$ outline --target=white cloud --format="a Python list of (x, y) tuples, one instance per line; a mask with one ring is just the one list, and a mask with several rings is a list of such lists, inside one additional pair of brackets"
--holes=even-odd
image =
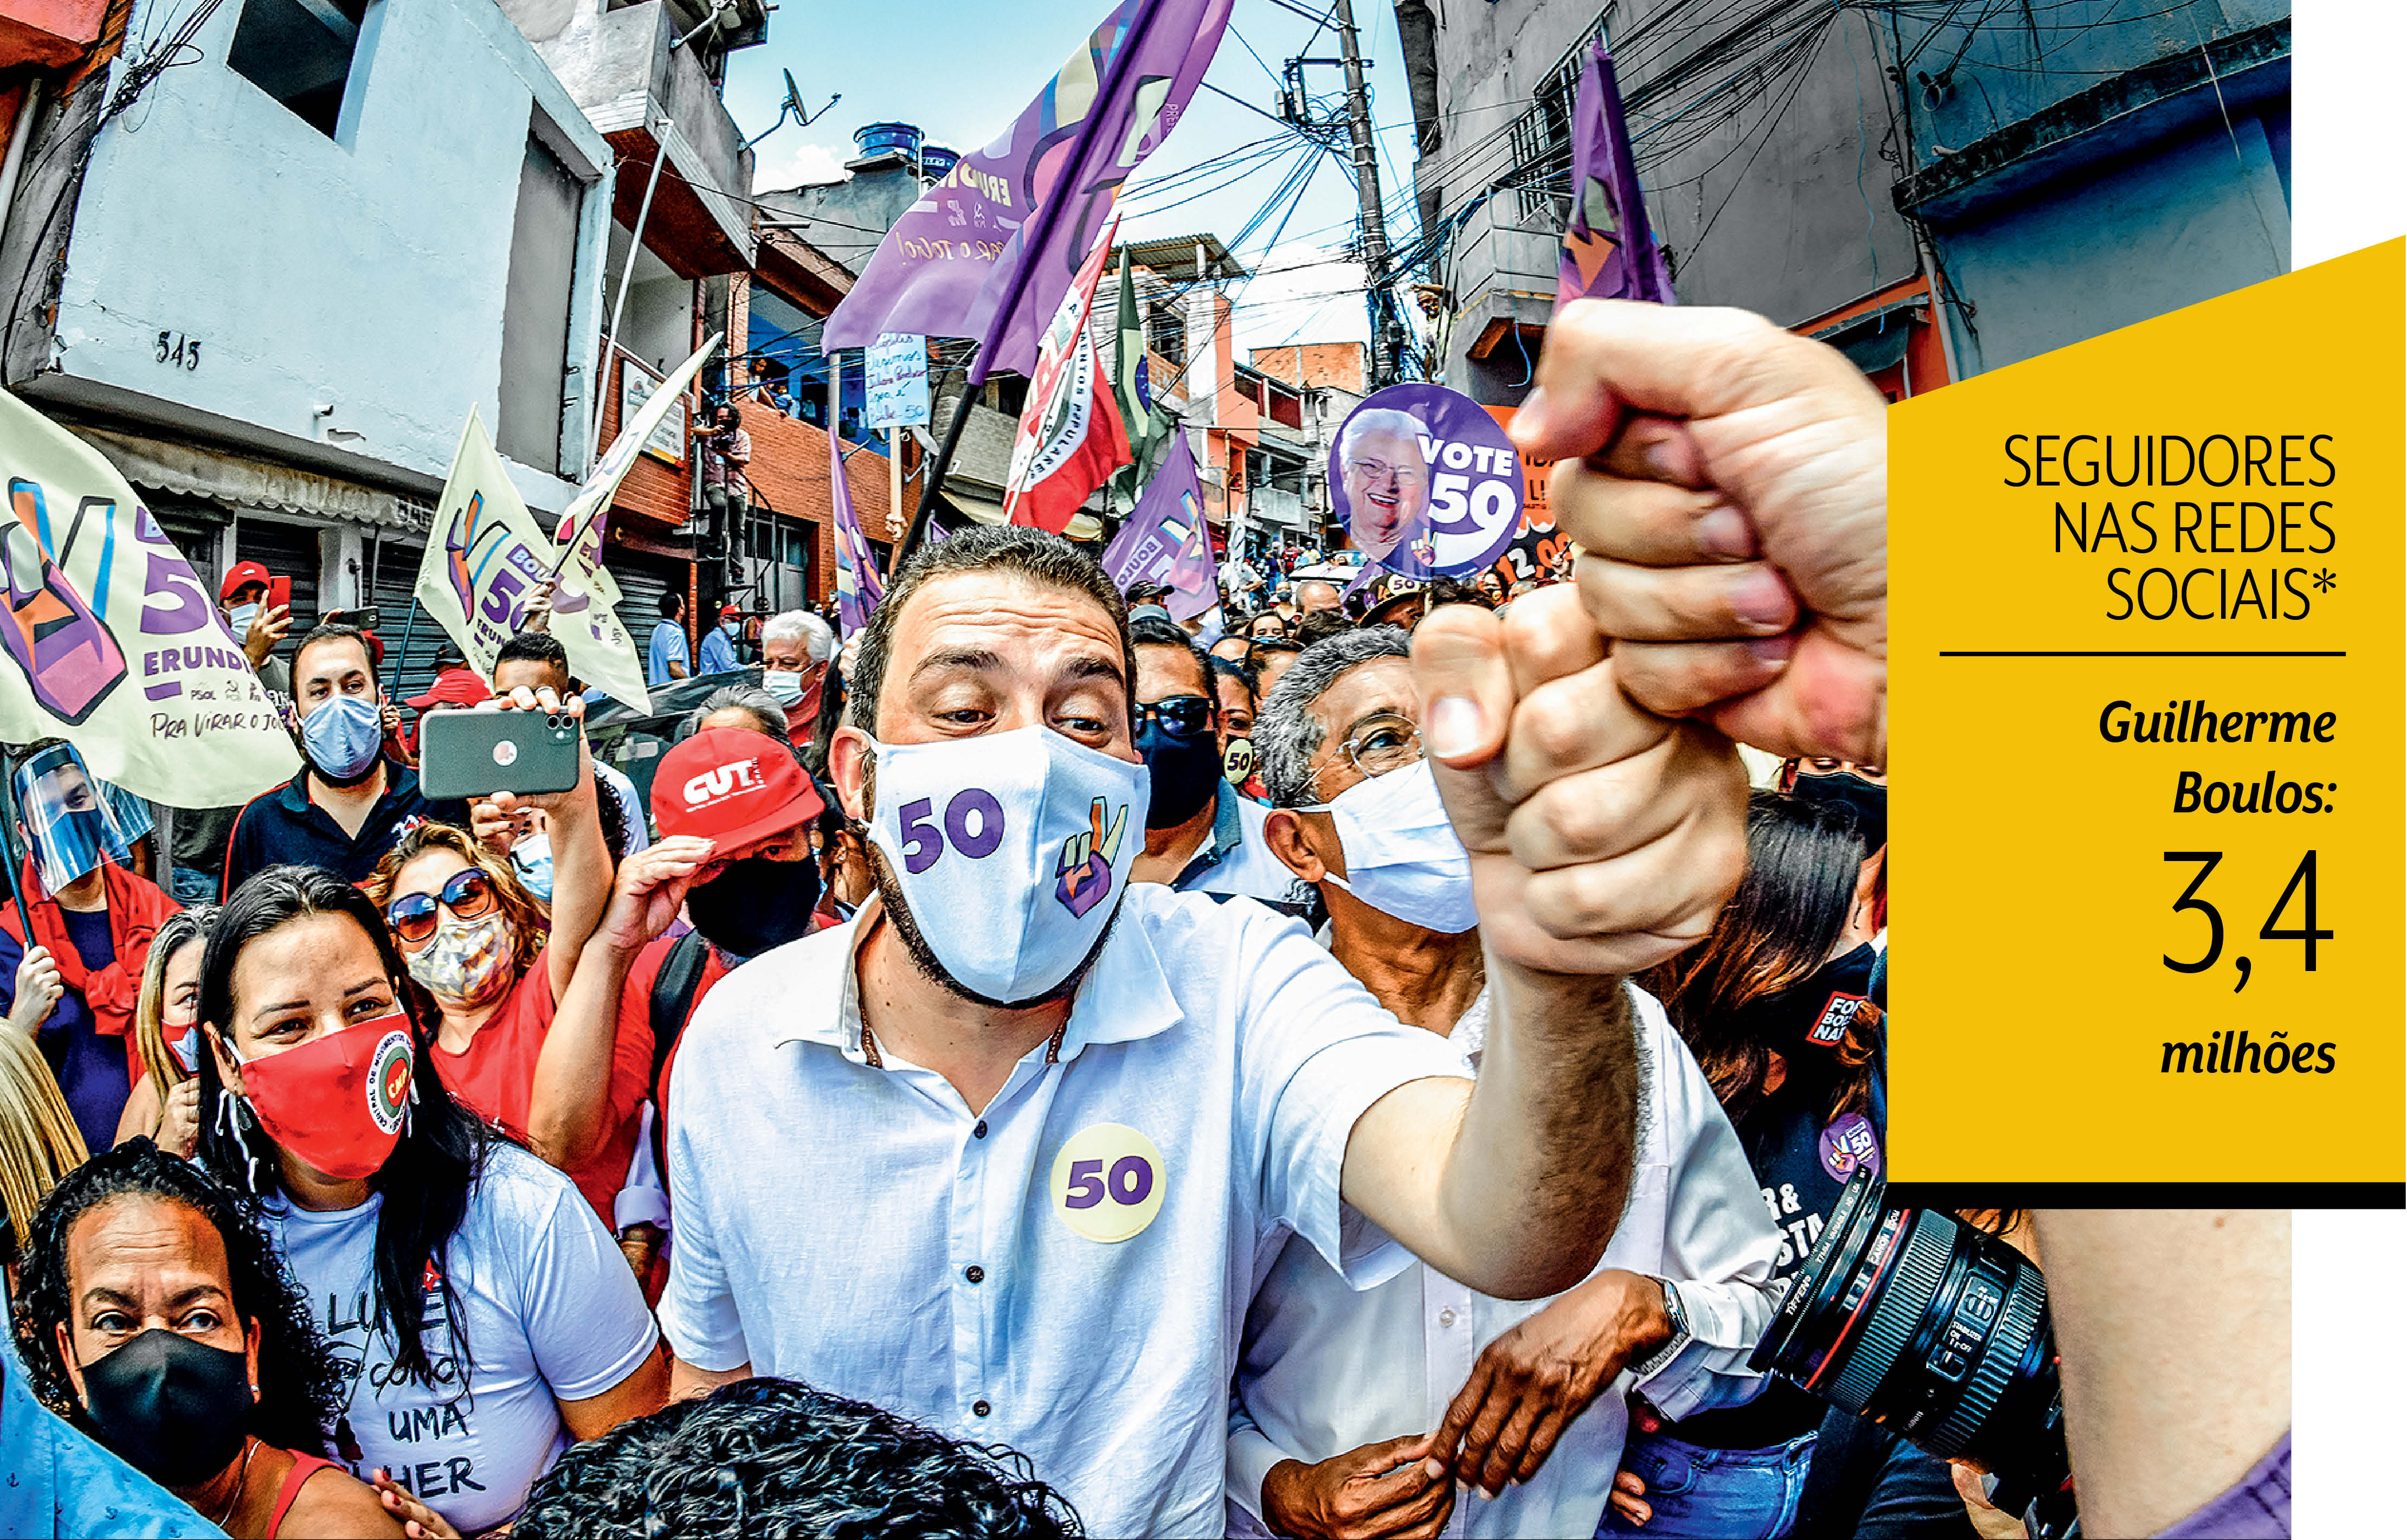
[(1289, 242), (1274, 247), (1252, 264), (1256, 276), (1240, 286), (1232, 286), (1236, 355), (1242, 360), (1248, 349), (1299, 343), (1367, 341), (1369, 332), (1362, 289), (1363, 272), (1360, 262), (1345, 259), (1344, 248), (1303, 242)]
[(847, 179), (848, 175), (842, 166), (849, 152), (790, 137), (776, 148), (757, 153), (751, 189), (754, 193)]

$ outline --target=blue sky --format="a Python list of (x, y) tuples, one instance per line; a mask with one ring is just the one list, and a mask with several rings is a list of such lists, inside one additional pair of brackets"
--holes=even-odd
[[(967, 148), (984, 145), (1010, 121), (1110, 7), (1113, 0), (892, 0), (833, 4), (789, 0), (772, 15), (768, 43), (731, 56), (725, 97), (730, 114), (748, 136), (776, 120), (784, 91), (780, 70), (791, 70), (813, 112), (838, 92), (844, 99), (807, 129), (789, 121), (757, 146), (756, 187), (827, 179), (855, 152), (851, 132), (869, 121), (915, 121), (935, 141)], [(1142, 166), (1124, 199), (1124, 235), (1134, 239), (1208, 232), (1232, 240), (1305, 156), (1302, 140), (1283, 125), (1204, 89), (1166, 145)], [(1273, 251), (1269, 243), (1285, 204), (1236, 252), (1259, 276), (1232, 289), (1240, 349), (1293, 341), (1358, 340), (1367, 336), (1358, 265), (1331, 260), (1356, 222), (1357, 194), (1339, 160), (1324, 154)], [(1336, 57), (1336, 35), (1268, 0), (1239, 0), (1206, 81), (1266, 112), (1275, 111), (1274, 76), (1289, 54)], [(1410, 229), (1411, 116), (1391, 8), (1384, 0), (1356, 0), (1381, 152), (1380, 175), (1392, 235)], [(1262, 160), (1149, 197), (1147, 184), (1269, 137)], [(1333, 97), (1342, 90), (1342, 71), (1316, 66), (1305, 73), (1313, 92)], [(1322, 14), (1329, 0), (1294, 0), (1302, 9)]]

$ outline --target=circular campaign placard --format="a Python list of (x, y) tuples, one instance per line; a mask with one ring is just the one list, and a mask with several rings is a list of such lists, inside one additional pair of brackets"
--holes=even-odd
[(1512, 543), (1520, 530), (1524, 485), (1521, 464), (1502, 425), (1465, 395), (1431, 383), (1389, 386), (1369, 397), (1348, 415), (1332, 447), (1329, 472), (1332, 504), (1367, 563), (1407, 577), (1458, 576), (1487, 566)]
[(1158, 1147), (1143, 1133), (1125, 1124), (1107, 1123), (1087, 1126), (1065, 1142), (1052, 1166), (1049, 1187), (1057, 1216), (1075, 1234), (1093, 1242), (1117, 1243), (1132, 1238), (1150, 1224), (1161, 1209), (1168, 1177)]

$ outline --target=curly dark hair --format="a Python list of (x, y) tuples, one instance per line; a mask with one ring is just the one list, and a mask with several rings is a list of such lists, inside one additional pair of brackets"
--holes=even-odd
[(67, 1259), (69, 1235), (78, 1220), (105, 1204), (128, 1196), (145, 1196), (187, 1207), (209, 1222), (222, 1239), (228, 1260), (234, 1309), (240, 1321), (259, 1322), (259, 1392), (248, 1431), (272, 1447), (323, 1456), (327, 1452), (325, 1432), (340, 1411), (344, 1376), (317, 1329), (307, 1301), (263, 1232), (237, 1196), (201, 1167), (161, 1151), (148, 1137), (139, 1137), (92, 1158), (61, 1180), (36, 1212), (15, 1303), (14, 1332), (32, 1387), (44, 1404), (88, 1434), (93, 1434), (59, 1350), (55, 1327), (71, 1320), (72, 1299)]
[(960, 1443), (871, 1406), (782, 1378), (738, 1380), (697, 1400), (679, 1402), (569, 1448), (535, 1486), (514, 1532), (522, 1540), (648, 1540), (656, 1535), (700, 1534), (864, 1540), (1047, 1540), (1084, 1533), (1069, 1501), (1035, 1476), (1025, 1456), (1005, 1448)]
[[(437, 1073), (422, 989), (416, 992), (384, 917), (362, 889), (321, 869), (280, 864), (244, 881), (221, 911), (204, 955), (198, 1016), (206, 1029), (230, 1043), (235, 1010), (233, 974), (242, 948), (292, 921), (320, 914), (344, 914), (369, 937), (410, 1021), (415, 1045), (412, 1075), (415, 1099), (400, 1140), (370, 1184), (382, 1198), (374, 1250), (377, 1324), (392, 1335), (395, 1371), (431, 1383), (435, 1371), (426, 1340), (424, 1267), (436, 1262), (449, 1332), (458, 1358), (470, 1363), (448, 1261), (448, 1244), (464, 1219), (469, 1194), (499, 1134), (452, 1097)], [(200, 1134), (196, 1157), (224, 1182), (260, 1198), (282, 1190), (278, 1148), (238, 1098), (230, 1098), (221, 1080), (214, 1053), (200, 1060)]]

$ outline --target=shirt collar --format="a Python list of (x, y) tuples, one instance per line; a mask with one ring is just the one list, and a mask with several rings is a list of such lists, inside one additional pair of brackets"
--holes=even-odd
[(1215, 815), (1211, 839), (1180, 873), (1175, 885), (1183, 885), (1215, 867), (1244, 841), (1244, 828), (1238, 807), (1239, 797), (1224, 777), (1217, 781)]
[[(1071, 1016), (1055, 1054), (1065, 1064), (1090, 1044), (1133, 1041), (1158, 1035), (1183, 1019), (1183, 1010), (1168, 985), (1165, 967), (1148, 928), (1129, 912), (1146, 901), (1132, 893), (1123, 900), (1105, 946), (1074, 997)], [(832, 959), (840, 969), (837, 1009), (832, 1012), (801, 1011), (793, 1020), (792, 1029), (774, 1040), (773, 1047), (807, 1042), (833, 1048), (855, 1063), (868, 1063), (863, 1052), (858, 951), (873, 922), (882, 917), (883, 897), (873, 894), (853, 919), (833, 929), (844, 934), (840, 952)], [(809, 980), (796, 980), (795, 998), (824, 997)]]

